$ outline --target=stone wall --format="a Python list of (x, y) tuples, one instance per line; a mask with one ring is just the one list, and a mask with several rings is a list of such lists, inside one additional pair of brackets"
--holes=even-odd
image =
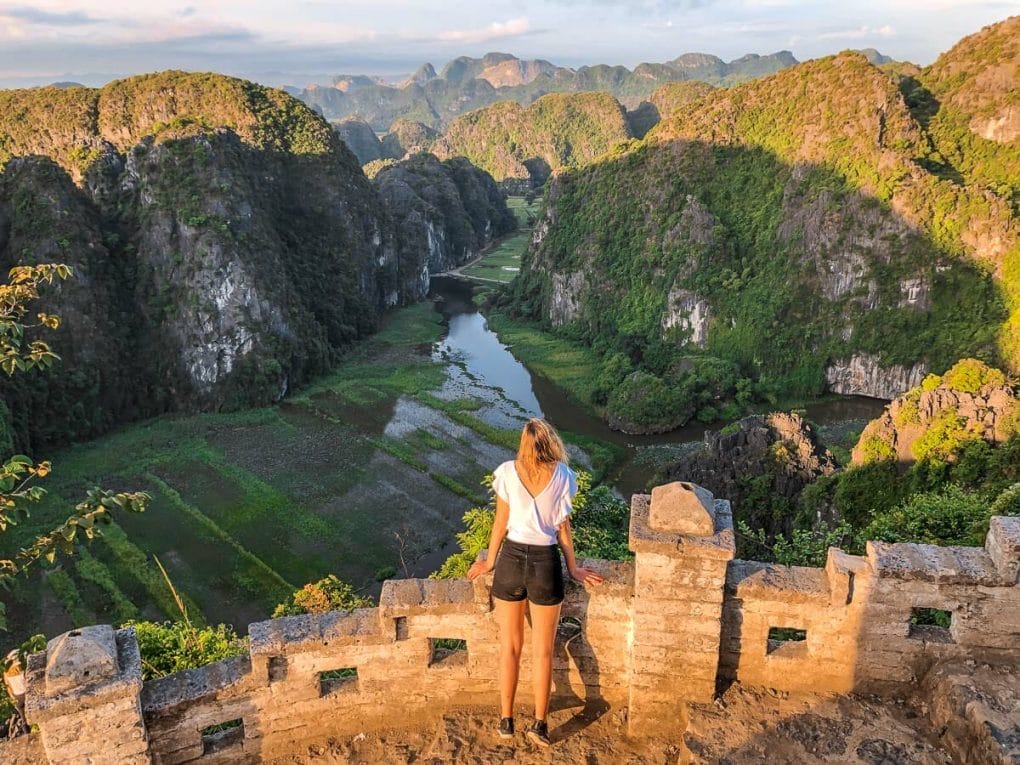
[[(674, 483), (633, 498), (630, 534), (633, 562), (586, 561), (607, 578), (602, 586), (590, 589), (569, 584), (554, 654), (554, 699), (566, 705), (626, 708), (632, 735), (676, 735), (683, 727), (688, 703), (711, 701), (719, 685), (728, 681), (792, 691), (834, 692), (867, 691), (895, 697), (906, 695), (935, 662), (962, 660), (1016, 663), (1020, 631), (1020, 518), (994, 518), (985, 548), (941, 548), (923, 545), (870, 543), (864, 557), (831, 550), (824, 570), (736, 560), (730, 504), (689, 483)], [(385, 582), (378, 608), (276, 619), (249, 625), (250, 654), (142, 684), (134, 632), (98, 626), (65, 633), (29, 660), (27, 714), (38, 726), (48, 762), (138, 763), (251, 762), (292, 753), (311, 742), (405, 722), (410, 715), (475, 704), (496, 705), (498, 639), (490, 598), (491, 575), (477, 580), (397, 580)], [(914, 608), (943, 609), (949, 627), (911, 625)], [(519, 698), (530, 704), (530, 636), (526, 635)]]

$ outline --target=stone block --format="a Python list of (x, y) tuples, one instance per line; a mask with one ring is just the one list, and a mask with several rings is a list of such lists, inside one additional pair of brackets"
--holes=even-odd
[(434, 579), (417, 579), (387, 580), (383, 584), (379, 600), (379, 611), (382, 618), (426, 613), (435, 615), (449, 613), (475, 613), (481, 610), (475, 598), (474, 586), (467, 578), (442, 580)]
[(649, 524), (651, 498), (647, 495), (634, 495), (632, 499), (629, 535), (629, 548), (636, 553), (653, 553), (675, 558), (684, 557), (713, 559), (727, 561), (734, 557), (736, 549), (731, 510), (727, 500), (714, 500), (714, 532), (710, 535), (693, 535), (656, 529)]
[(376, 644), (393, 642), (394, 636), (381, 633), (378, 608), (370, 608), (351, 611), (335, 611), (319, 614), (310, 614), (277, 618), (249, 625), (249, 649), (252, 656), (284, 656), (315, 649), (330, 644)]
[(685, 535), (702, 536), (712, 536), (715, 532), (714, 498), (711, 492), (693, 483), (678, 481), (654, 487), (651, 492), (648, 522), (651, 528), (658, 531), (670, 531)]
[(183, 710), (204, 700), (229, 698), (249, 691), (252, 674), (251, 662), (249, 656), (236, 656), (200, 668), (183, 671), (145, 683), (141, 693), (142, 707), (147, 716), (158, 716), (171, 711)]
[[(47, 672), (51, 665), (47, 651), (38, 653), (30, 657), (26, 674), (26, 714), (30, 723), (43, 725), (47, 721), (66, 716), (86, 714), (88, 710), (96, 710), (104, 704), (128, 699), (127, 704), (137, 706), (139, 718), (141, 713), (138, 697), (141, 686), (141, 661), (134, 629), (122, 629), (114, 632), (116, 659), (118, 672), (111, 676), (105, 676), (84, 686), (71, 686), (52, 694), (47, 693)], [(108, 667), (106, 660), (101, 660), (101, 666)], [(91, 654), (95, 650), (93, 646), (88, 649)]]
[(997, 516), (991, 518), (985, 544), (985, 548), (997, 569), (1004, 584), (1011, 586), (1017, 584), (1020, 573), (1020, 517), (1016, 516), (1007, 517)]
[(95, 625), (69, 631), (50, 640), (47, 645), (46, 653), (45, 694), (51, 697), (72, 689), (82, 689), (118, 675), (120, 670), (114, 631), (110, 625)]
[(867, 542), (867, 555), (869, 564), (879, 578), (903, 581), (914, 581), (944, 584), (977, 585), (994, 586), (1006, 583), (990, 554), (984, 548), (952, 547), (939, 547), (934, 545), (903, 543)]

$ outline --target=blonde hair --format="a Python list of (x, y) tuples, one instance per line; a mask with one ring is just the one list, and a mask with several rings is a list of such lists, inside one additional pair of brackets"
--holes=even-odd
[(522, 431), (517, 454), (517, 458), (526, 471), (533, 472), (543, 466), (567, 461), (567, 453), (562, 439), (553, 427), (543, 419), (533, 418), (527, 422)]

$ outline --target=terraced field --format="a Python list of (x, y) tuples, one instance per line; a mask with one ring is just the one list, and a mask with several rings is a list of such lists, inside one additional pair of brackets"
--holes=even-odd
[(451, 551), (464, 511), (485, 498), (481, 477), (509, 455), (517, 433), (486, 422), (477, 414), (482, 402), (460, 393), (451, 396), (441, 392), (452, 362), (432, 356), (432, 345), (443, 336), (442, 317), (429, 302), (394, 312), (381, 332), (357, 350), (327, 379), (276, 406), (241, 413), (159, 418), (55, 455), (48, 499), (15, 534), (5, 534), (4, 545), (22, 544), (60, 518), (90, 485), (147, 490), (154, 500), (144, 515), (120, 516), (101, 539), (55, 568), (39, 572), (4, 596), (11, 624), (10, 642), (39, 630), (51, 636), (78, 624), (179, 616), (154, 560), (157, 556), (186, 600), (192, 620), (231, 623), (243, 629), (248, 622), (266, 617), (291, 591), (332, 572), (364, 591), (375, 592), (378, 580), (399, 571), (420, 575), (434, 571)]

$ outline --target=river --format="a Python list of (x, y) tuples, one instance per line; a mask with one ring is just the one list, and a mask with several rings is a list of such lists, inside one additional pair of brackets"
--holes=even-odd
[[(606, 422), (572, 400), (563, 390), (546, 378), (530, 372), (488, 326), (474, 299), (474, 285), (467, 280), (437, 276), (432, 281), (430, 296), (447, 321), (447, 335), (433, 348), (433, 358), (450, 362), (450, 374), (441, 395), (450, 398), (469, 397), (483, 403), (477, 415), (491, 424), (502, 427), (518, 427), (529, 417), (542, 416), (559, 429), (625, 447), (625, 455), (611, 482), (624, 497), (645, 490), (655, 471), (654, 461), (648, 459), (648, 453), (654, 451), (680, 451), (702, 442), (706, 430), (717, 430), (728, 423), (693, 423), (668, 433), (649, 435), (629, 435), (610, 429)], [(887, 402), (865, 397), (836, 397), (806, 404), (807, 418), (823, 427), (851, 423), (863, 424), (881, 413)]]

